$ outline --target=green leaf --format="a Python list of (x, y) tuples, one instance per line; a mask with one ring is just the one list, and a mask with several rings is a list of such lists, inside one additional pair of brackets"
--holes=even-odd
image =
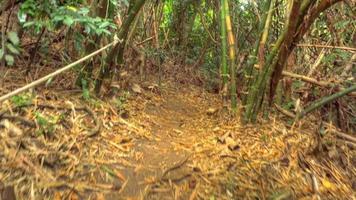
[(105, 21), (101, 23), (100, 22), (99, 28), (104, 28), (110, 25), (110, 22), (106, 21)]
[(57, 22), (60, 21), (64, 20), (64, 16), (60, 15), (55, 15), (53, 19), (53, 21)]
[(12, 53), (16, 55), (19, 55), (20, 53), (20, 51), (14, 46), (10, 43), (7, 43), (6, 46), (8, 50)]
[(23, 24), (23, 28), (29, 27), (35, 24), (35, 22), (33, 21), (29, 21), (31, 22), (27, 22)]
[(20, 107), (31, 104), (32, 100), (31, 98), (28, 94), (24, 94), (22, 95), (16, 95), (12, 97), (11, 98), (11, 102), (17, 106)]
[(17, 45), (15, 46), (19, 45), (19, 43), (20, 41), (16, 32), (9, 32), (8, 35), (9, 40), (13, 43), (11, 44)]
[(102, 32), (108, 35), (111, 35), (111, 32), (105, 29), (101, 30), (104, 31)]
[(14, 62), (14, 57), (11, 55), (5, 55), (5, 58), (6, 62), (9, 66), (13, 66)]
[(81, 79), (82, 87), (82, 95), (85, 100), (89, 100), (90, 98), (90, 92), (88, 88), (88, 84), (86, 80), (85, 79)]
[(26, 22), (27, 14), (28, 13), (24, 13), (24, 12), (20, 10), (18, 13), (18, 16), (17, 16), (20, 23), (25, 23)]
[(53, 79), (54, 78), (50, 78), (46, 81), (45, 86), (46, 87), (47, 87), (52, 83)]
[(66, 16), (63, 21), (64, 24), (68, 26), (71, 26), (74, 22), (73, 18), (72, 18), (68, 16)]
[(4, 52), (2, 48), (0, 48), (0, 58), (1, 60), (4, 55)]

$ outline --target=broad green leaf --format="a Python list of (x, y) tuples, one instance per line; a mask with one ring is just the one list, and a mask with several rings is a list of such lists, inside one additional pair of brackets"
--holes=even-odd
[(106, 21), (102, 22), (99, 26), (99, 28), (104, 28), (110, 25), (110, 22)]
[(63, 21), (64, 24), (68, 26), (71, 26), (74, 22), (73, 18), (72, 18), (68, 16), (66, 16)]
[(11, 55), (5, 55), (5, 57), (6, 63), (10, 66), (12, 66), (14, 63), (14, 57)]
[(7, 43), (6, 46), (8, 50), (12, 53), (16, 55), (19, 55), (20, 53), (20, 51), (14, 46), (10, 43)]
[(105, 29), (101, 30), (104, 31), (102, 32), (108, 35), (111, 35), (111, 32)]
[(88, 8), (80, 8), (80, 10), (78, 12), (79, 14), (84, 15), (84, 16), (90, 12)]
[(53, 21), (58, 22), (58, 21), (62, 21), (64, 18), (64, 16), (62, 15), (55, 15), (53, 19)]
[(9, 40), (13, 43), (11, 44), (18, 45), (20, 41), (16, 32), (9, 32), (8, 35)]

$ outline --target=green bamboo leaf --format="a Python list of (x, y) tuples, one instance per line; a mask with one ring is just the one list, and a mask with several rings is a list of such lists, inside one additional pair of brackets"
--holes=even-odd
[(99, 28), (104, 28), (110, 25), (110, 22), (106, 21), (103, 22), (99, 24)]
[(17, 16), (20, 23), (25, 23), (26, 22), (27, 14), (28, 13), (24, 13), (21, 9), (18, 13), (18, 16)]
[(15, 46), (10, 43), (7, 43), (6, 46), (8, 50), (12, 53), (16, 55), (19, 55), (20, 53), (20, 52)]
[(73, 18), (72, 18), (68, 16), (66, 16), (63, 21), (64, 24), (68, 26), (71, 26), (74, 22)]
[(13, 43), (11, 44), (18, 45), (20, 41), (18, 37), (16, 32), (9, 32), (8, 35), (9, 40)]
[(4, 52), (2, 48), (0, 50), (0, 58), (1, 60), (4, 55)]
[(33, 21), (29, 21), (31, 22), (27, 22), (23, 24), (23, 28), (29, 27), (35, 24), (35, 22)]
[(7, 64), (11, 66), (14, 64), (14, 57), (11, 55), (5, 55), (5, 59)]

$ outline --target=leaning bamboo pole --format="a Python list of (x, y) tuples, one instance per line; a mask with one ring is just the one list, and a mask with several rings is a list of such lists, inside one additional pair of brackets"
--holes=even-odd
[(309, 113), (312, 112), (317, 109), (324, 105), (329, 103), (335, 100), (352, 92), (356, 91), (356, 83), (348, 88), (331, 95), (326, 97), (323, 97), (314, 102), (309, 106), (307, 107), (301, 112), (297, 114), (296, 119), (300, 119)]

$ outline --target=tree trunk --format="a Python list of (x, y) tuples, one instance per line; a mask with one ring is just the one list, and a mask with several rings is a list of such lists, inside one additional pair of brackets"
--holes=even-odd
[(102, 66), (99, 76), (96, 83), (95, 88), (96, 94), (99, 94), (104, 81), (106, 81), (106, 86), (109, 87), (113, 73), (113, 69), (116, 65), (116, 62), (120, 67), (123, 63), (123, 55), (126, 44), (126, 41), (131, 25), (145, 2), (145, 0), (137, 0), (133, 3), (131, 0), (130, 4), (130, 8), (127, 16), (117, 34), (117, 37), (122, 41), (113, 47), (106, 58), (104, 66)]

